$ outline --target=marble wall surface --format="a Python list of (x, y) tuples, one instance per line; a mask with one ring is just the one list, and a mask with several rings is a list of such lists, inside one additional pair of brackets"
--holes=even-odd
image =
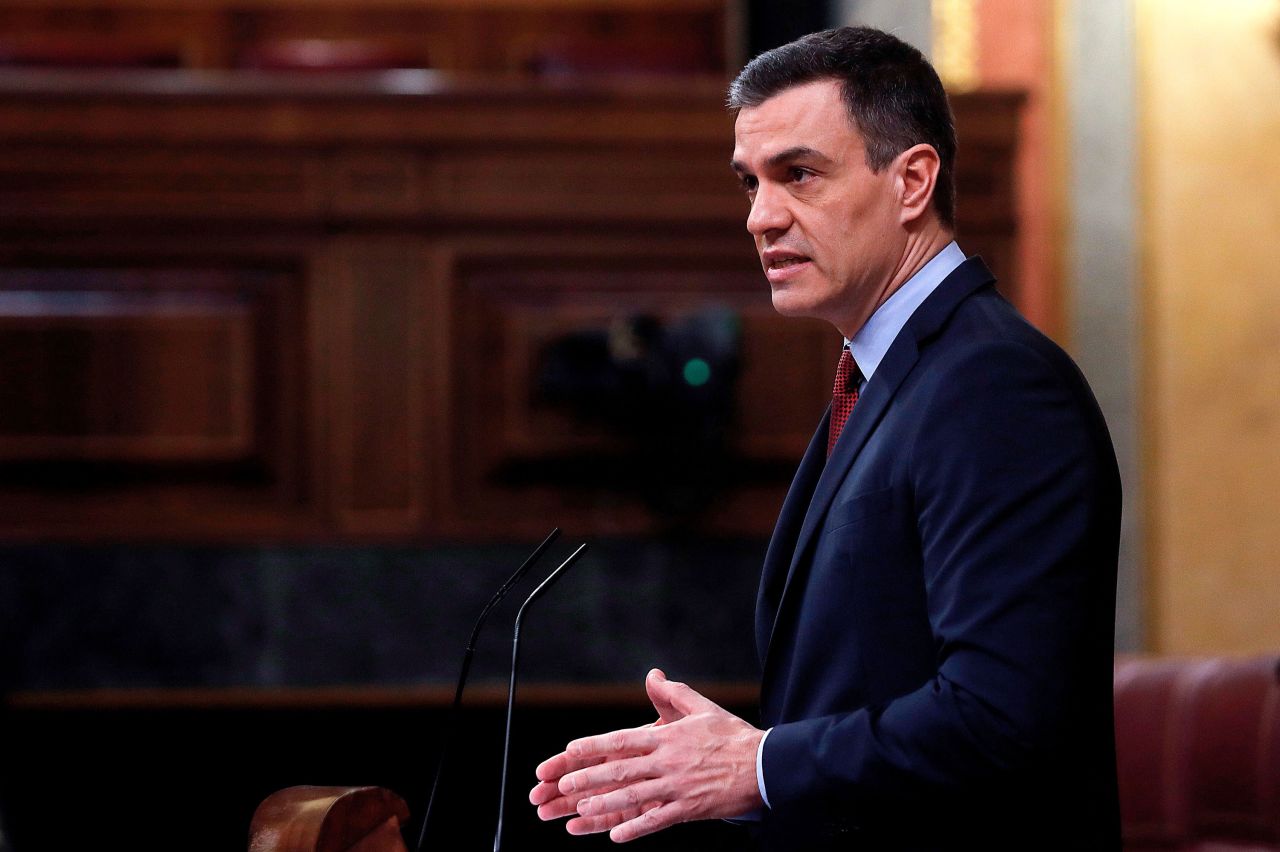
[[(105, 687), (154, 687), (453, 684), (462, 650), (483, 605), (537, 542), (521, 545), (402, 547), (323, 547), (9, 546), (0, 549), (0, 658), (11, 689), (75, 689)], [(757, 677), (751, 615), (765, 542), (733, 540), (662, 541), (592, 540), (587, 554), (528, 612), (522, 639), (522, 679), (576, 682), (638, 682), (651, 665), (685, 679), (752, 680)], [(579, 542), (566, 533), (491, 617), (477, 648), (472, 680), (505, 680), (509, 669), (512, 620), (521, 601)]]

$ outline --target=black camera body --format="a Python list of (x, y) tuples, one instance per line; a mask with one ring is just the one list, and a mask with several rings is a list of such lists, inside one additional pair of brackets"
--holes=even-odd
[(576, 418), (625, 439), (627, 456), (616, 469), (628, 480), (617, 487), (640, 492), (652, 510), (675, 519), (694, 516), (712, 500), (727, 474), (740, 356), (740, 320), (728, 309), (708, 308), (668, 322), (647, 314), (618, 318), (608, 328), (584, 330), (560, 337), (545, 348), (538, 373), (537, 403), (563, 409)]

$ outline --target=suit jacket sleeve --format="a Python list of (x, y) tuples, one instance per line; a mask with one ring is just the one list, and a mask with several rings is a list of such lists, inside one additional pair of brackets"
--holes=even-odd
[(907, 454), (905, 481), (893, 484), (908, 490), (919, 541), (928, 617), (936, 650), (936, 676), (893, 700), (843, 713), (776, 725), (766, 742), (763, 757), (765, 783), (773, 810), (834, 797), (855, 813), (881, 799), (928, 801), (989, 778), (1007, 778), (1026, 766), (1072, 747), (1072, 722), (1082, 694), (1094, 694), (1098, 643), (1109, 658), (1114, 614), (1114, 547), (1110, 563), (1097, 557), (1110, 524), (1118, 517), (1118, 486), (1109, 439), (1086, 385), (1069, 360), (1015, 341), (997, 340), (971, 345), (915, 387), (909, 404), (919, 411), (919, 428), (900, 452)]

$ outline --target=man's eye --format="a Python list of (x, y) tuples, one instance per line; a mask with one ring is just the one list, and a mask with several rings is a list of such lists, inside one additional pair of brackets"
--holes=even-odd
[(788, 177), (793, 182), (803, 182), (813, 176), (813, 173), (807, 169), (800, 167), (791, 167), (788, 171)]
[(756, 190), (758, 182), (754, 176), (749, 176), (745, 175), (740, 178), (741, 185), (743, 190), (748, 193), (752, 193)]

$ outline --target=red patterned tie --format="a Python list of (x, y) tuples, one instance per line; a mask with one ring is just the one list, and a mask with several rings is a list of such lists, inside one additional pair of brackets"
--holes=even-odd
[(859, 397), (858, 386), (861, 380), (861, 374), (847, 345), (842, 352), (837, 369), (833, 392), (827, 452), (829, 458), (852, 411)]

